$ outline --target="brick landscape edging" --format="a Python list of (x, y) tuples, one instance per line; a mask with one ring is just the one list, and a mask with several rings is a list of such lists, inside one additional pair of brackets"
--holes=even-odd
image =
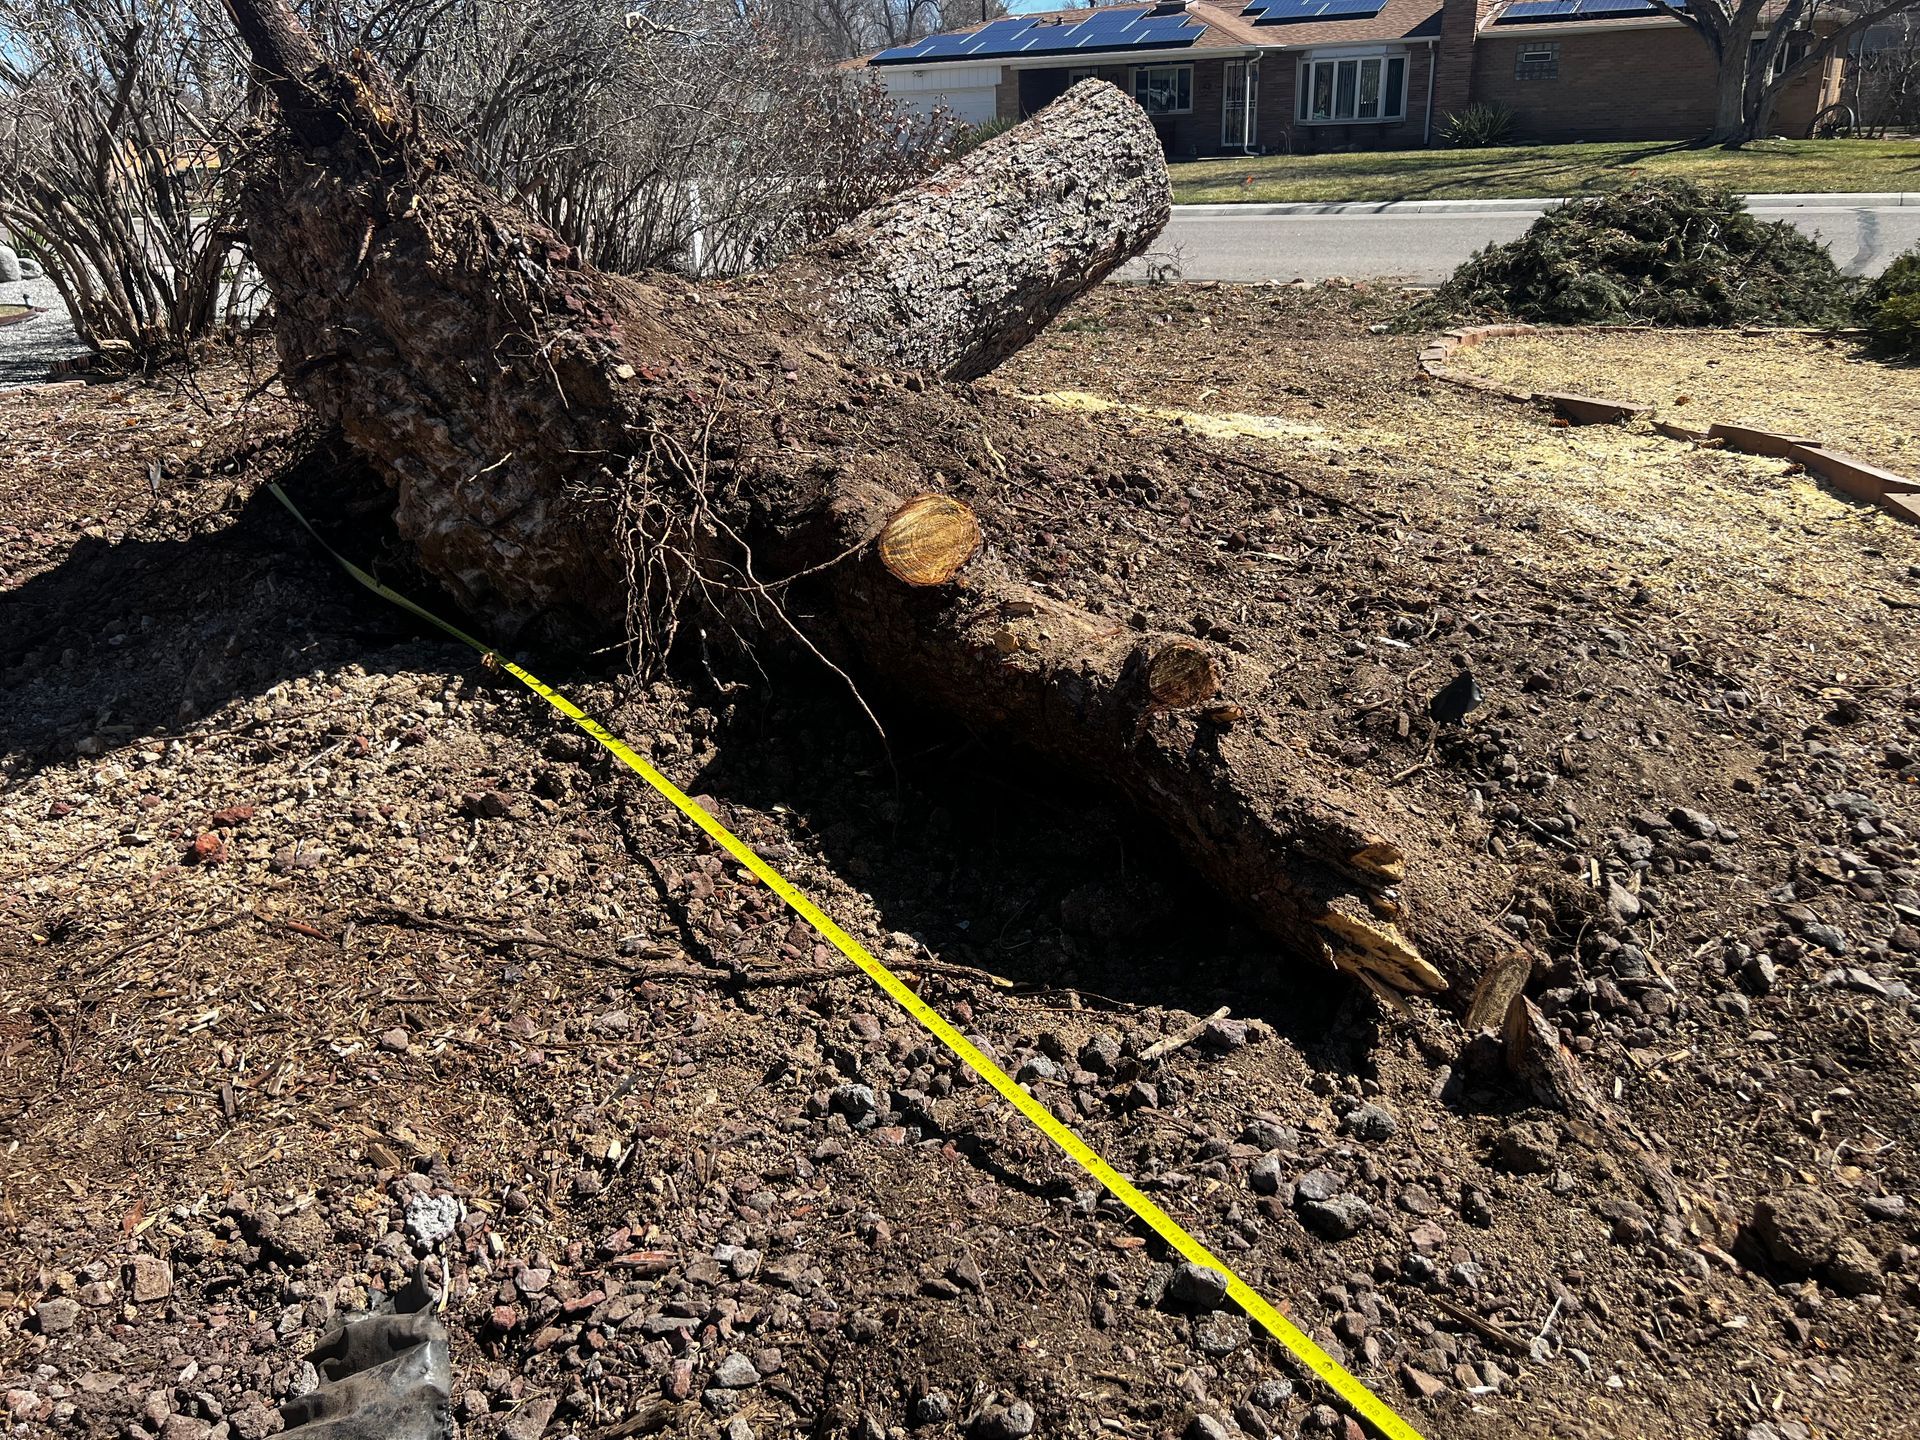
[[(1897, 519), (1920, 525), (1920, 481), (1825, 446), (1817, 439), (1716, 422), (1701, 430), (1671, 422), (1653, 421), (1653, 429), (1669, 438), (1697, 444), (1715, 444), (1741, 453), (1792, 460), (1843, 493), (1872, 504)], [(1497, 395), (1517, 403), (1545, 403), (1573, 424), (1616, 423), (1651, 415), (1653, 405), (1562, 392), (1517, 390), (1487, 378), (1453, 372), (1446, 365), (1456, 350), (1476, 347), (1492, 339), (1544, 333), (1571, 333), (1586, 328), (1651, 329), (1655, 327), (1543, 327), (1521, 323), (1459, 327), (1438, 334), (1420, 351), (1419, 366), (1428, 377), (1464, 388)], [(1839, 333), (1825, 330), (1745, 331), (1741, 333)]]

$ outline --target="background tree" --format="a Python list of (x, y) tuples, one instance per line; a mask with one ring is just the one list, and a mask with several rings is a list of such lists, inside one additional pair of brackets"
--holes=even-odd
[(83, 344), (133, 357), (171, 354), (241, 306), (230, 205), (219, 181), (235, 158), (234, 136), (246, 99), (243, 71), (220, 33), (222, 16), (211, 0), (0, 0), (0, 219), (17, 247), (39, 260), (60, 292)]
[(1883, 138), (1890, 129), (1911, 130), (1920, 126), (1920, 13), (1906, 11), (1889, 17), (1879, 25), (1855, 38), (1846, 92), (1857, 131)]
[(1682, 9), (1666, 0), (1651, 0), (1654, 5), (1698, 33), (1712, 51), (1717, 67), (1716, 116), (1707, 140), (1735, 146), (1767, 135), (1778, 97), (1803, 77), (1814, 73), (1837, 53), (1844, 54), (1855, 38), (1894, 14), (1920, 9), (1920, 0), (1854, 0), (1846, 6), (1830, 0), (1692, 0)]

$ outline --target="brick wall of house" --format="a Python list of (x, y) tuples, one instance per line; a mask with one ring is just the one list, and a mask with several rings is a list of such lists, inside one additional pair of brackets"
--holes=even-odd
[(1008, 67), (1002, 67), (996, 90), (996, 118), (1005, 121), (1016, 121), (1022, 118), (1019, 99), (1020, 93), (1018, 72)]
[(1441, 116), (1459, 111), (1477, 97), (1474, 93), (1478, 27), (1496, 5), (1498, 0), (1443, 0), (1435, 91), (1435, 114)]
[[(1711, 128), (1715, 109), (1715, 70), (1706, 43), (1692, 31), (1677, 25), (1598, 33), (1527, 36), (1493, 33), (1482, 36), (1475, 55), (1473, 100), (1506, 105), (1515, 113), (1515, 141), (1672, 140), (1697, 138)], [(1558, 44), (1558, 75), (1550, 79), (1516, 79), (1518, 54), (1545, 44)]]

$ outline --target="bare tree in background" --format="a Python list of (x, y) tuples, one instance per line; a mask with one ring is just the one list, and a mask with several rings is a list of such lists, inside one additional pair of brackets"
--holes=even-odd
[(712, 0), (651, 0), (637, 8), (623, 0), (416, 0), (357, 16), (341, 5), (328, 19), (405, 80), (425, 110), (461, 142), (474, 169), (577, 245), (595, 268), (625, 272), (673, 266), (720, 274), (753, 268), (814, 239), (939, 165), (950, 152), (959, 128), (939, 118), (900, 116), (881, 88), (860, 76), (834, 70), (824, 48), (791, 28), (794, 16)]
[(1734, 146), (1767, 136), (1778, 99), (1790, 86), (1824, 66), (1833, 55), (1846, 53), (1854, 39), (1893, 16), (1920, 8), (1918, 0), (1729, 0), (1651, 0), (1660, 10), (1699, 33), (1714, 56), (1718, 68), (1716, 118), (1706, 140)]
[(231, 214), (219, 179), (234, 159), (234, 130), (246, 97), (240, 66), (220, 36), (221, 14), (210, 0), (0, 0), (0, 217), (16, 246), (40, 261), (63, 297), (81, 341), (98, 350), (148, 359), (173, 355), (228, 314), (235, 300)]
[(1920, 15), (1910, 11), (1890, 17), (1882, 24), (1859, 38), (1850, 67), (1848, 90), (1858, 132), (1883, 139), (1892, 128), (1910, 131), (1920, 126)]

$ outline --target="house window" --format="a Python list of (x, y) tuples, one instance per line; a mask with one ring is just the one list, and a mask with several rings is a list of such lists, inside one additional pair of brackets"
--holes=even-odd
[(1069, 88), (1074, 85), (1097, 76), (1097, 69), (1090, 67), (1072, 68), (1067, 70), (1066, 77)]
[(1388, 122), (1401, 120), (1405, 115), (1406, 57), (1402, 55), (1312, 57), (1301, 62), (1299, 93), (1299, 119), (1305, 123)]
[(1134, 97), (1149, 116), (1157, 116), (1190, 113), (1192, 109), (1192, 67), (1188, 65), (1135, 68), (1134, 74)]
[(1517, 53), (1515, 75), (1516, 81), (1558, 80), (1559, 42), (1543, 42), (1523, 45)]

